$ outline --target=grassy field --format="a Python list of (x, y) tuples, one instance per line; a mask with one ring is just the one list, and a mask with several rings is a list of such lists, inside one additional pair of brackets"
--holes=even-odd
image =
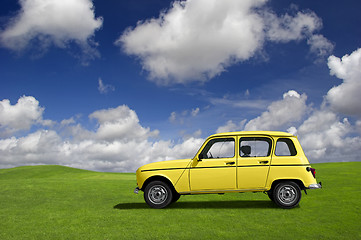
[(361, 162), (344, 163), (312, 164), (317, 170), (317, 179), (323, 183), (323, 190), (309, 190), (307, 195), (303, 194), (299, 207), (289, 210), (280, 209), (273, 204), (264, 193), (236, 193), (221, 195), (182, 196), (178, 202), (165, 209), (158, 210), (149, 208), (144, 202), (142, 194), (136, 195), (132, 192), (136, 185), (134, 173), (103, 173), (87, 171), (59, 166), (46, 166), (22, 167), (0, 170), (0, 239), (163, 239), (321, 239), (361, 239)]

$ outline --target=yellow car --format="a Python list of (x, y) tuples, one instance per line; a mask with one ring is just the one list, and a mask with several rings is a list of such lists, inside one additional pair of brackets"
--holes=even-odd
[(269, 198), (282, 208), (292, 208), (298, 205), (301, 198), (301, 190), (312, 189), (322, 188), (321, 183), (316, 182), (315, 173), (304, 153), (296, 136), (285, 132), (265, 131), (244, 131), (215, 134), (209, 137), (201, 147), (193, 159), (175, 160), (151, 163), (141, 167), (136, 171), (137, 185), (135, 192), (143, 191), (145, 201), (151, 208), (163, 208), (178, 200), (181, 195), (236, 192), (264, 192), (268, 194)]

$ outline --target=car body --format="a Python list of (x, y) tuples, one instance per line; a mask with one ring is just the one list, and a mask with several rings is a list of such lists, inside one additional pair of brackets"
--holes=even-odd
[(214, 134), (205, 141), (193, 159), (175, 160), (151, 163), (140, 167), (136, 172), (137, 183), (136, 194), (140, 190), (144, 191), (144, 198), (148, 205), (154, 208), (163, 208), (178, 200), (181, 195), (236, 192), (264, 192), (268, 193), (269, 198), (282, 208), (292, 208), (298, 205), (301, 198), (301, 190), (322, 188), (321, 183), (316, 183), (315, 170), (310, 165), (296, 136), (289, 133), (270, 131), (243, 131)]

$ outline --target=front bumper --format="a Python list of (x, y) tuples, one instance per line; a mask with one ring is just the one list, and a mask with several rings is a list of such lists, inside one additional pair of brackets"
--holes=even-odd
[(136, 187), (134, 190), (134, 193), (137, 194), (138, 194), (140, 189), (138, 188), (140, 187)]
[(310, 184), (308, 188), (306, 189), (321, 189), (322, 187), (322, 183), (320, 182), (315, 184)]

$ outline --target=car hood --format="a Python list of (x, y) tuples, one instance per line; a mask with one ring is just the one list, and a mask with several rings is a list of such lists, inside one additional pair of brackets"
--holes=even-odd
[(137, 170), (138, 171), (165, 169), (184, 168), (186, 168), (192, 159), (181, 159), (179, 160), (173, 160), (157, 162), (152, 163), (144, 165)]

